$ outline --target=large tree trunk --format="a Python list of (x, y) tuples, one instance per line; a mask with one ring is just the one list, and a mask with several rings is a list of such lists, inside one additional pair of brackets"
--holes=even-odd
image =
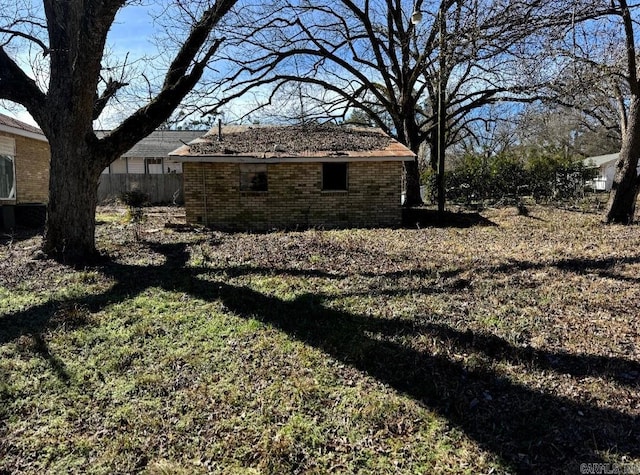
[[(42, 57), (48, 61), (49, 83), (45, 94), (36, 83), (4, 50), (12, 38), (0, 45), (0, 98), (23, 104), (41, 127), (50, 144), (51, 154), (48, 214), (43, 249), (46, 253), (66, 260), (83, 261), (95, 255), (95, 212), (97, 201), (97, 183), (102, 169), (165, 121), (199, 81), (223, 41), (214, 31), (220, 20), (236, 5), (237, 0), (216, 0), (200, 10), (185, 38), (179, 43), (165, 74), (161, 89), (153, 98), (136, 110), (106, 137), (98, 140), (93, 131), (93, 121), (98, 118), (120, 88), (127, 86), (125, 82), (113, 78), (112, 74), (130, 75), (131, 71), (122, 64), (122, 73), (103, 70), (102, 62), (107, 36), (117, 13), (127, 2), (123, 0), (43, 0), (44, 19), (34, 18), (32, 22), (20, 21), (13, 25), (24, 23), (27, 32), (6, 30), (2, 33), (32, 42), (31, 48), (42, 48)], [(40, 32), (32, 33), (32, 26), (44, 27), (45, 22), (49, 45), (41, 39)], [(155, 88), (149, 83), (149, 94)]]
[(422, 205), (423, 201), (421, 197), (420, 186), (420, 176), (419, 171), (418, 160), (417, 158), (409, 162), (404, 162), (406, 189), (406, 197), (404, 205), (409, 207)]
[(68, 136), (51, 143), (51, 165), (49, 199), (45, 235), (44, 252), (54, 257), (70, 261), (84, 261), (96, 256), (95, 239), (95, 213), (97, 202), (97, 184), (100, 172), (84, 141)]
[(628, 114), (628, 124), (623, 137), (623, 141), (619, 159), (616, 165), (616, 171), (609, 200), (606, 207), (605, 222), (614, 223), (629, 224), (633, 222), (638, 194), (640, 189), (637, 170), (640, 153), (640, 103), (638, 98), (634, 97), (631, 102)]
[(419, 160), (420, 149), (419, 128), (413, 119), (413, 107), (405, 103), (403, 107), (405, 111), (396, 119), (396, 126), (399, 140), (413, 152), (416, 154), (416, 158), (409, 162), (404, 161), (405, 190), (406, 194), (404, 206), (409, 207), (422, 205), (423, 201), (421, 195), (421, 185), (420, 181)]

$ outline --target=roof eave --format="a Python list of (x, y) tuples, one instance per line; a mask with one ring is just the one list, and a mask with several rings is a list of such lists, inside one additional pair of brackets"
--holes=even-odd
[(209, 163), (265, 163), (269, 164), (284, 163), (314, 163), (330, 161), (343, 162), (383, 162), (396, 161), (400, 162), (411, 161), (415, 159), (415, 155), (400, 155), (396, 154), (392, 155), (378, 154), (373, 153), (365, 156), (361, 155), (321, 155), (305, 156), (301, 155), (289, 156), (260, 156), (253, 154), (223, 155), (189, 155), (175, 154), (171, 153), (169, 156), (171, 160), (178, 162)]
[(40, 134), (4, 124), (0, 124), (0, 132), (4, 132), (9, 133), (16, 135), (25, 137), (49, 143), (46, 137), (44, 134)]

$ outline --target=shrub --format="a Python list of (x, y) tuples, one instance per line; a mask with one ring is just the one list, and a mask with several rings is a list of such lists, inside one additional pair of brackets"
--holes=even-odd
[(514, 198), (515, 199), (523, 194), (527, 194), (530, 188), (530, 178), (524, 164), (520, 158), (510, 154), (501, 154), (493, 159), (491, 169), (491, 191), (494, 198), (499, 199), (506, 197)]
[[(509, 200), (517, 203), (522, 196), (532, 196), (537, 200), (561, 200), (574, 199), (582, 194), (584, 181), (591, 177), (592, 171), (585, 168), (581, 161), (556, 151), (543, 150), (542, 152), (536, 151), (524, 156), (506, 153), (491, 157), (481, 154), (466, 154), (456, 168), (445, 173), (445, 181), (448, 200), (468, 204), (476, 202)], [(423, 183), (429, 188), (433, 181), (433, 172), (429, 171), (422, 174)]]
[(141, 238), (141, 226), (144, 221), (144, 215), (143, 206), (149, 203), (149, 198), (148, 194), (136, 189), (123, 193), (121, 196), (123, 203), (128, 206), (130, 219), (134, 226), (134, 236), (138, 242)]
[(148, 204), (149, 202), (149, 195), (137, 189), (135, 189), (122, 193), (121, 198), (122, 202), (130, 208), (139, 208)]

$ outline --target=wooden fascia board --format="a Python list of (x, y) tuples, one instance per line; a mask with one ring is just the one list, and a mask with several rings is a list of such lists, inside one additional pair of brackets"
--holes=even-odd
[(170, 154), (169, 158), (174, 161), (179, 162), (208, 163), (248, 163), (252, 164), (263, 163), (269, 164), (286, 163), (313, 163), (336, 162), (398, 162), (411, 161), (415, 159), (415, 155), (397, 156), (372, 155), (368, 156), (333, 155), (321, 156), (291, 156), (269, 157), (259, 157), (254, 155), (212, 156), (199, 155), (195, 156), (175, 155)]
[(0, 124), (0, 132), (10, 133), (11, 134), (20, 136), (30, 138), (44, 142), (48, 142), (47, 138), (42, 134), (38, 134), (30, 131), (26, 131), (22, 129), (2, 124)]

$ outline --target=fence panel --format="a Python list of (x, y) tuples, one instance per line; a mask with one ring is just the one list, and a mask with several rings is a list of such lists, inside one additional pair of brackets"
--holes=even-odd
[(148, 175), (136, 174), (101, 174), (98, 189), (98, 202), (102, 204), (115, 201), (120, 198), (123, 193), (129, 191), (138, 190), (148, 194), (151, 203), (155, 204), (162, 203), (170, 203), (183, 204), (184, 202), (182, 174), (175, 174), (152, 174)]

